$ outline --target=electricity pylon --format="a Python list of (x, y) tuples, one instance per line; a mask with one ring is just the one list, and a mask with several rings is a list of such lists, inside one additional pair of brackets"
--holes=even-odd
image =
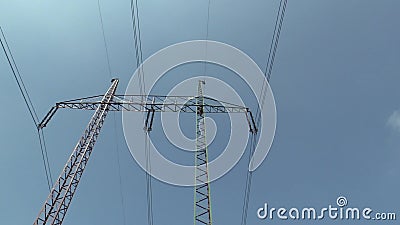
[[(196, 168), (198, 171), (207, 166), (207, 155), (201, 153), (206, 151), (204, 113), (241, 113), (245, 114), (249, 127), (250, 132), (256, 133), (257, 131), (251, 111), (246, 107), (228, 103), (203, 96), (201, 90), (201, 83), (199, 86), (200, 96), (183, 96), (135, 95), (115, 95), (118, 83), (118, 79), (111, 79), (112, 84), (104, 95), (99, 95), (60, 102), (56, 103), (46, 115), (37, 128), (43, 130), (59, 108), (90, 110), (94, 110), (95, 112), (73, 151), (56, 182), (53, 186), (38, 216), (35, 220), (34, 225), (61, 225), (71, 202), (93, 149), (108, 112), (113, 111), (147, 112), (147, 115), (144, 126), (150, 132), (155, 112), (173, 112), (196, 113), (197, 121), (197, 140), (204, 139), (204, 144), (196, 145)], [(195, 188), (199, 188), (199, 194), (204, 192), (200, 184), (207, 185), (206, 191), (209, 192), (208, 172), (207, 175), (199, 177), (198, 184)], [(211, 212), (208, 208), (210, 222), (205, 224), (211, 224)], [(198, 218), (205, 214), (198, 213)], [(197, 205), (201, 208), (200, 203)], [(199, 171), (198, 175), (202, 175)]]
[(196, 141), (195, 164), (195, 169), (194, 208), (195, 212), (194, 225), (198, 223), (208, 225), (212, 224), (211, 210), (210, 187), (209, 181), (208, 160), (208, 153), (206, 137), (206, 132), (205, 115), (203, 107), (204, 105), (204, 99), (202, 87), (205, 83), (204, 81), (200, 80), (198, 86), (197, 108), (196, 119)]
[(62, 224), (62, 223), (82, 175), (92, 151), (109, 109), (111, 103), (113, 99), (118, 83), (118, 79), (113, 79), (112, 84), (102, 99), (84, 132), (77, 144), (66, 164), (52, 189), (37, 218), (34, 223), (35, 225), (44, 224)]

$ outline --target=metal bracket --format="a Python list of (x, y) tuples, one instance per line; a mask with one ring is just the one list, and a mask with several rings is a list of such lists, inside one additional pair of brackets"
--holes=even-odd
[(246, 112), (246, 117), (249, 127), (249, 131), (253, 134), (257, 134), (258, 130), (252, 113), (247, 107)]

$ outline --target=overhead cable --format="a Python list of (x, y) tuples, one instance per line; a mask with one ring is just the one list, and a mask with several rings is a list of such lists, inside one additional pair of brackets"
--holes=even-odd
[(45, 141), (45, 137), (43, 131), (38, 128), (39, 120), (36, 111), (29, 94), (26, 87), (14, 58), (12, 52), (4, 34), (3, 30), (0, 25), (1, 36), (0, 39), (1, 45), (10, 67), (21, 94), (24, 100), (25, 104), (28, 109), (30, 115), (34, 124), (37, 129), (38, 136), (44, 168), (48, 187), (50, 192), (52, 185), (52, 180), (51, 169), (49, 163), (47, 149)]

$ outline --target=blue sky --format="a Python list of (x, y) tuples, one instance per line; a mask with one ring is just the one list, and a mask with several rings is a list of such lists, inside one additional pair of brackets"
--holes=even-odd
[[(393, 0), (371, 1), (352, 1), (346, 0), (328, 1), (309, 0), (305, 1), (289, 1), (271, 81), (277, 108), (277, 129), (274, 143), (268, 157), (254, 174), (249, 207), (248, 224), (395, 224), (395, 222), (321, 220), (323, 221), (262, 221), (257, 218), (256, 210), (266, 202), (276, 207), (324, 207), (335, 202), (338, 196), (346, 196), (351, 207), (370, 207), (379, 212), (396, 212), (400, 216), (399, 176), (400, 172), (400, 113), (399, 70), (400, 48), (399, 16), (400, 2)], [(0, 0), (0, 22), (40, 118), (58, 101), (104, 93), (108, 87), (110, 78), (108, 71), (97, 5), (97, 1), (19, 1)], [(124, 213), (127, 224), (146, 224), (145, 174), (131, 157), (123, 136), (120, 114), (116, 114), (117, 139), (115, 135), (113, 115), (109, 114), (67, 215), (64, 224), (124, 224)], [(0, 132), (1, 147), (0, 152), (0, 217), (3, 224), (28, 224), (33, 222), (48, 194), (35, 127), (24, 104), (5, 57), (2, 53), (0, 59), (0, 98), (3, 104), (0, 114), (3, 120)], [(210, 9), (209, 39), (227, 43), (240, 49), (250, 56), (261, 68), (265, 67), (278, 1), (212, 1)], [(139, 1), (143, 55), (145, 59), (162, 48), (178, 42), (206, 38), (207, 1)], [(105, 33), (109, 50), (112, 75), (120, 78), (119, 93), (123, 93), (136, 67), (129, 1), (101, 1)], [(75, 111), (60, 111), (45, 130), (49, 156), (53, 177), (57, 177), (93, 112)], [(238, 165), (224, 177), (212, 183), (213, 224), (240, 224), (247, 161), (243, 157)], [(193, 222), (193, 190), (153, 181), (154, 224), (187, 224)], [(203, 71), (193, 65), (193, 75)]]

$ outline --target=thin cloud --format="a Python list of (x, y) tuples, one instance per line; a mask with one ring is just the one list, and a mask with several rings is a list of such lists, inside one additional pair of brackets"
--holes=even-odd
[(397, 110), (393, 112), (390, 116), (387, 121), (387, 125), (400, 132), (400, 110)]

